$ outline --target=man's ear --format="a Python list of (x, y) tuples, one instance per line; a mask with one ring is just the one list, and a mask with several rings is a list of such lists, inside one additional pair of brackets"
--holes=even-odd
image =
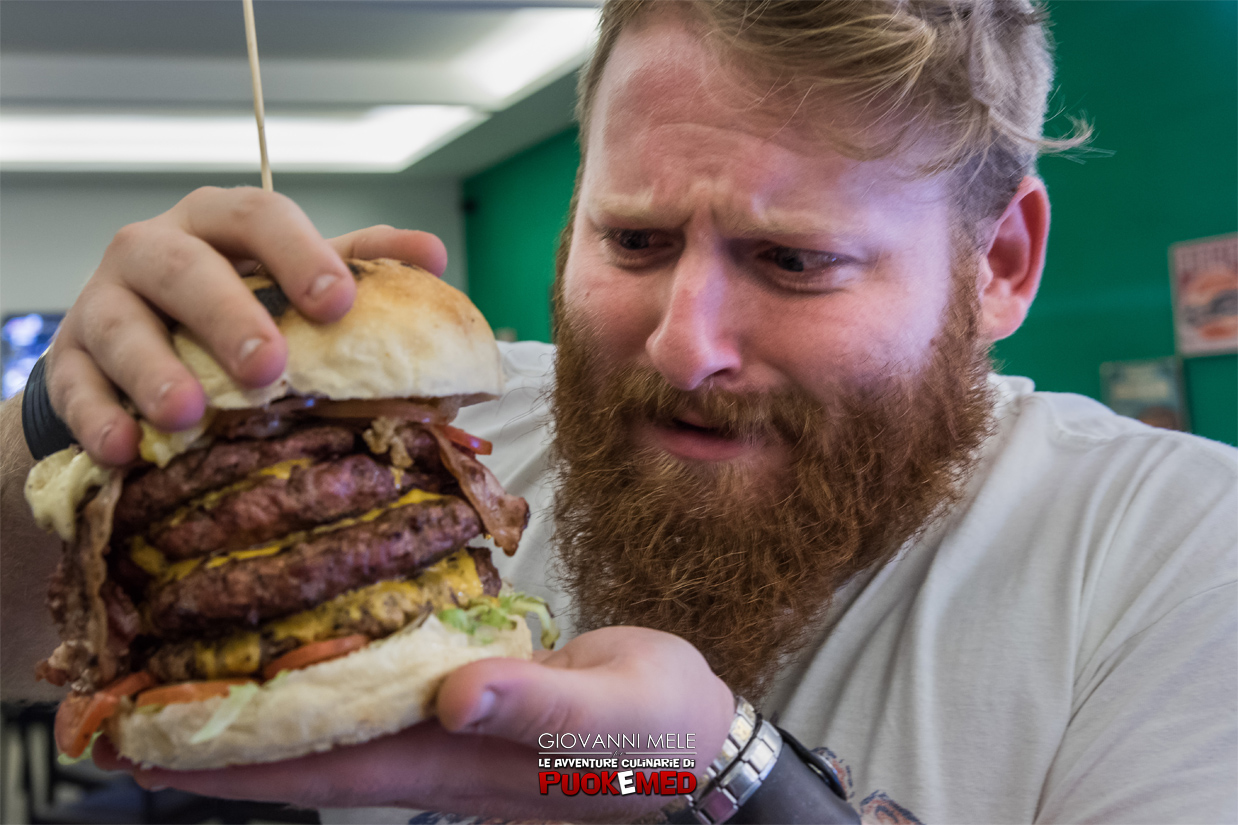
[(992, 342), (1009, 336), (1017, 330), (1024, 320), (1037, 292), (1043, 270), (1050, 218), (1050, 210), (1046, 187), (1040, 178), (1028, 176), (1023, 179), (1011, 201), (991, 229), (987, 245), (981, 256), (978, 289), (980, 304), (980, 333), (983, 339)]

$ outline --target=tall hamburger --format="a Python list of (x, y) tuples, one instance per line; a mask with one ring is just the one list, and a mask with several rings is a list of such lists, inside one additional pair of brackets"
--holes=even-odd
[(425, 271), (391, 260), (348, 262), (358, 282), (354, 306), (341, 321), (317, 325), (300, 316), (273, 281), (260, 274), (245, 279), (289, 341), (287, 369), (273, 385), (258, 389), (240, 388), (185, 329), (173, 332), (173, 345), (207, 391), (208, 411), (196, 429), (169, 435), (142, 423), (141, 461), (124, 468), (102, 468), (75, 447), (56, 453), (32, 468), (25, 491), (38, 522), (64, 539), (64, 555), (50, 585), (48, 602), (63, 641), (37, 668), (38, 677), (72, 689), (56, 715), (57, 744), (69, 757), (82, 754), (97, 731), (105, 730), (123, 756), (140, 763), (189, 770), (289, 758), (390, 733), (428, 717), (436, 687), (450, 670), (486, 656), (530, 656), (531, 645), (523, 614), (537, 611), (550, 631), (543, 605), (506, 589), (477, 537), (487, 535), (508, 554), (514, 552), (529, 514), (524, 500), (507, 495), (476, 456), (490, 445), (449, 425), (460, 406), (496, 396), (503, 382), (497, 349), (486, 321), (465, 296)]

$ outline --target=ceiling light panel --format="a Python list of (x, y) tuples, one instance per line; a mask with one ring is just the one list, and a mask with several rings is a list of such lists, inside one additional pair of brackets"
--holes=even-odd
[[(223, 116), (187, 115), (44, 113), (28, 111), (0, 111), (0, 169), (7, 171), (192, 171), (196, 170), (251, 171), (258, 167), (257, 135), (252, 115)], [(330, 116), (267, 116), (266, 127), (269, 154), (274, 172), (398, 172), (486, 118), (472, 107), (440, 105), (377, 106), (361, 114)]]
[[(585, 0), (564, 0), (549, 7), (520, 7), (523, 0), (470, 3), (359, 3), (339, 0), (332, 2), (260, 4), (260, 41), (265, 19), (272, 34), (263, 64), (269, 150), (275, 172), (400, 171), (486, 119), (486, 114), (504, 111), (579, 67), (595, 44), (600, 10)], [(257, 139), (249, 109), (251, 84), (242, 40), (233, 37), (218, 3), (175, 0), (139, 3), (114, 0), (110, 3), (25, 3), (27, 38), (22, 41), (5, 17), (8, 49), (0, 57), (0, 166), (5, 171), (133, 171), (254, 170), (257, 165)], [(160, 26), (187, 27), (196, 31), (189, 52), (154, 47)], [(52, 11), (71, 5), (82, 18), (64, 48), (62, 17)]]
[(453, 62), (454, 68), (501, 102), (527, 94), (540, 82), (556, 79), (562, 70), (576, 68), (595, 44), (601, 12), (595, 8), (533, 8), (514, 11), (495, 31), (465, 51)]

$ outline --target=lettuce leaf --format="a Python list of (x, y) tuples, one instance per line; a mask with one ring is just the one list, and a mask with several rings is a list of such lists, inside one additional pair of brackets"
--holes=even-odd
[(523, 615), (532, 614), (537, 618), (541, 627), (540, 641), (544, 649), (549, 650), (553, 649), (560, 636), (559, 631), (547, 604), (544, 600), (518, 591), (514, 591), (500, 596), (501, 609), (509, 615)]
[(239, 716), (244, 709), (256, 696), (261, 689), (259, 684), (252, 682), (239, 685), (233, 685), (222, 702), (204, 726), (196, 732), (190, 740), (190, 744), (199, 744), (210, 740), (222, 734)]
[(92, 736), (90, 742), (82, 753), (76, 757), (70, 757), (62, 752), (58, 754), (57, 759), (58, 764), (65, 766), (70, 766), (91, 759), (94, 745), (98, 738), (103, 734), (103, 730), (97, 730)]
[(483, 596), (473, 600), (466, 607), (453, 607), (438, 611), (436, 615), (443, 624), (475, 637), (478, 642), (486, 643), (494, 636), (490, 628), (501, 629), (514, 627), (514, 617), (532, 614), (537, 618), (542, 628), (541, 641), (544, 648), (551, 650), (559, 637), (559, 632), (547, 605), (544, 600), (519, 592), (512, 591), (503, 593), (498, 597)]

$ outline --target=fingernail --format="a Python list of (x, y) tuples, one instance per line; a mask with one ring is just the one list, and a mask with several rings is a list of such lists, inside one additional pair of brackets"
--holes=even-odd
[(157, 392), (157, 400), (162, 401), (175, 385), (175, 381), (168, 381), (160, 386)]
[(307, 297), (316, 298), (328, 290), (339, 280), (339, 276), (332, 274), (322, 274), (312, 283)]
[(101, 448), (105, 448), (107, 443), (108, 438), (114, 427), (114, 423), (108, 423), (101, 430), (98, 437), (98, 442)]
[(483, 692), (477, 701), (474, 711), (473, 717), (465, 727), (474, 728), (487, 721), (493, 710), (496, 702), (496, 695), (491, 691), (488, 690)]
[(166, 790), (169, 787), (165, 785), (155, 785), (147, 788), (148, 791), (154, 793)]
[(265, 339), (258, 337), (254, 337), (246, 340), (241, 346), (238, 355), (238, 360), (243, 362), (257, 350), (261, 346), (265, 343)]

